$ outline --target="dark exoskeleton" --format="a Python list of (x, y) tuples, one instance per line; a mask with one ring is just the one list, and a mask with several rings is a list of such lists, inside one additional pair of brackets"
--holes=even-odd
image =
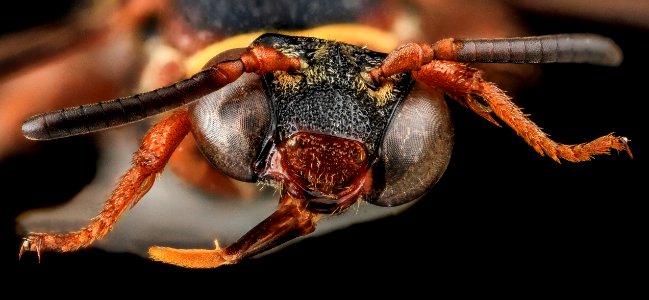
[(170, 110), (176, 109), (151, 129), (134, 158), (132, 167), (123, 178), (104, 208), (87, 228), (68, 234), (31, 234), (20, 251), (70, 251), (89, 244), (107, 233), (125, 208), (137, 201), (148, 189), (184, 136), (191, 131), (205, 157), (226, 175), (244, 181), (263, 181), (281, 188), (281, 199), (277, 211), (237, 241), (225, 248), (184, 250), (154, 247), (149, 252), (154, 259), (189, 267), (212, 267), (233, 263), (313, 231), (322, 215), (340, 213), (359, 200), (382, 206), (400, 205), (420, 198), (440, 179), (450, 161), (453, 131), (445, 96), (458, 101), (489, 121), (496, 123), (495, 116), (510, 127), (539, 153), (557, 160), (582, 161), (611, 150), (628, 150), (627, 139), (610, 134), (584, 144), (566, 145), (552, 141), (495, 85), (484, 80), (479, 71), (461, 62), (499, 62), (522, 63), (573, 62), (615, 65), (622, 59), (619, 49), (608, 39), (593, 35), (567, 35), (491, 40), (443, 40), (435, 44), (407, 44), (387, 55), (356, 46), (321, 39), (265, 33), (246, 48), (227, 51), (214, 57), (203, 70), (190, 78), (154, 91), (105, 102), (80, 106), (35, 116), (24, 122), (23, 133), (33, 139), (50, 139), (85, 133), (129, 123)]

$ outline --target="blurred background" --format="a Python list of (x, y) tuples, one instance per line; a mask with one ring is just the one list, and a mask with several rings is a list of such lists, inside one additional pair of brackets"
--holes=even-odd
[[(630, 138), (634, 159), (621, 152), (582, 163), (558, 163), (540, 156), (508, 128), (499, 128), (449, 100), (455, 127), (455, 150), (445, 175), (428, 195), (400, 214), (301, 241), (275, 253), (213, 270), (186, 270), (149, 261), (137, 255), (91, 248), (68, 254), (45, 253), (40, 265), (34, 255), (16, 259), (23, 234), (17, 231), (16, 217), (27, 210), (63, 204), (96, 179), (96, 174), (108, 166), (98, 164), (103, 145), (95, 134), (39, 143), (25, 142), (18, 130), (23, 119), (34, 113), (131, 94), (140, 85), (147, 54), (142, 40), (158, 33), (160, 22), (147, 13), (176, 6), (164, 2), (132, 1), (59, 1), (40, 5), (39, 10), (47, 13), (33, 15), (33, 5), (19, 2), (15, 8), (0, 11), (0, 180), (4, 191), (0, 219), (1, 246), (0, 267), (10, 278), (11, 286), (99, 278), (111, 273), (183, 280), (244, 281), (254, 286), (253, 280), (308, 282), (324, 290), (340, 285), (361, 285), (387, 282), (408, 291), (434, 291), (436, 286), (510, 291), (513, 286), (535, 294), (562, 288), (576, 295), (605, 293), (616, 296), (634, 290), (643, 280), (635, 275), (645, 270), (644, 218), (646, 193), (640, 186), (644, 181), (646, 136), (640, 128), (646, 69), (649, 32), (649, 3), (645, 1), (504, 1), (465, 1), (417, 0), (410, 1), (352, 2), (363, 8), (348, 16), (359, 22), (401, 33), (401, 40), (435, 40), (446, 37), (484, 37), (586, 32), (602, 34), (615, 40), (624, 51), (624, 62), (617, 68), (584, 65), (490, 66), (487, 74), (515, 96), (516, 102), (556, 141), (569, 144), (585, 142), (611, 132)], [(232, 8), (222, 23), (254, 18)], [(201, 46), (178, 39), (174, 44), (186, 54)], [(242, 25), (233, 29), (221, 29), (230, 35), (247, 29)], [(196, 34), (207, 42), (224, 37)], [(174, 28), (162, 30), (164, 36), (174, 35)], [(377, 291), (376, 284), (361, 288)]]

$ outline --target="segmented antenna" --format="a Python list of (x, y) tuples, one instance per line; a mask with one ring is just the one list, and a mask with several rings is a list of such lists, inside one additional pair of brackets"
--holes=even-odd
[[(215, 72), (220, 73), (218, 69), (206, 69), (189, 78), (165, 87), (148, 92), (113, 100), (67, 108), (34, 116), (24, 122), (22, 128), (25, 137), (35, 140), (46, 140), (88, 133), (137, 121), (178, 107), (190, 103), (228, 83), (229, 77), (218, 74), (220, 79), (215, 82)], [(610, 66), (618, 66), (622, 60), (622, 51), (611, 39), (594, 34), (562, 34), (532, 37), (489, 39), (445, 39), (433, 45), (426, 45), (432, 55), (428, 58), (464, 62), (503, 63), (586, 63)], [(401, 68), (394, 68), (391, 73), (399, 72)], [(281, 66), (292, 66), (287, 63)], [(233, 53), (240, 50), (232, 49)]]
[(532, 37), (485, 39), (452, 39), (454, 51), (452, 57), (444, 57), (443, 59), (466, 62), (501, 63), (585, 63), (608, 66), (618, 66), (622, 61), (623, 56), (621, 50), (611, 39), (595, 34), (558, 34)]
[(67, 108), (32, 116), (23, 123), (22, 130), (25, 137), (34, 140), (46, 140), (88, 133), (131, 123), (178, 107), (196, 100), (214, 90), (214, 82), (210, 75), (211, 70), (207, 69), (198, 73), (191, 77), (171, 85), (147, 92), (113, 100)]

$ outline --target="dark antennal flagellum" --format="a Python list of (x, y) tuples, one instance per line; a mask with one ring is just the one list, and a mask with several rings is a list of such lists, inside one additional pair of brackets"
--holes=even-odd
[(450, 161), (453, 143), (453, 129), (446, 99), (453, 99), (495, 124), (496, 118), (509, 127), (536, 151), (557, 161), (581, 162), (614, 150), (630, 152), (627, 138), (609, 134), (581, 144), (563, 144), (550, 139), (499, 87), (483, 78), (481, 71), (464, 62), (542, 63), (563, 62), (615, 65), (621, 63), (621, 52), (611, 40), (593, 35), (561, 35), (511, 39), (469, 40), (444, 39), (434, 44), (408, 43), (386, 55), (353, 45), (307, 37), (266, 34), (257, 38), (248, 48), (227, 51), (210, 60), (204, 70), (191, 78), (151, 92), (105, 102), (66, 109), (34, 117), (25, 122), (23, 132), (31, 139), (48, 139), (84, 133), (129, 123), (190, 103), (186, 109), (175, 109), (148, 131), (132, 159), (133, 166), (123, 175), (99, 214), (80, 230), (66, 233), (31, 233), (22, 244), (18, 253), (50, 251), (69, 252), (88, 246), (108, 233), (123, 212), (134, 205), (149, 189), (175, 153), (190, 133), (204, 157), (215, 168), (233, 179), (249, 181), (270, 181), (281, 187), (279, 203), (276, 211), (228, 247), (209, 249), (182, 249), (154, 246), (148, 251), (152, 259), (184, 267), (212, 268), (235, 263), (312, 232), (323, 215), (342, 213), (360, 200), (382, 206), (398, 206), (421, 198), (441, 177)]
[(501, 63), (585, 63), (608, 66), (618, 66), (622, 61), (623, 56), (621, 49), (610, 39), (596, 34), (561, 34), (532, 37), (487, 39), (453, 39), (453, 45), (458, 50), (452, 60), (463, 62)]
[(67, 108), (32, 116), (23, 123), (22, 130), (25, 137), (34, 140), (47, 140), (88, 133), (132, 123), (163, 112), (168, 111), (191, 102), (212, 91), (213, 85), (209, 69), (198, 73), (187, 79), (152, 91), (113, 100)]
[[(213, 76), (215, 70), (210, 68), (200, 72), (190, 78), (153, 91), (108, 101), (68, 108), (31, 117), (23, 123), (22, 130), (25, 137), (35, 140), (48, 140), (93, 132), (134, 122), (178, 107), (194, 101), (222, 85), (214, 86)], [(608, 38), (592, 34), (563, 34), (532, 37), (493, 39), (445, 39), (432, 46), (427, 46), (430, 52), (429, 59), (435, 59), (465, 62), (503, 63), (586, 63), (610, 66), (620, 65), (622, 58), (622, 52), (616, 44)]]

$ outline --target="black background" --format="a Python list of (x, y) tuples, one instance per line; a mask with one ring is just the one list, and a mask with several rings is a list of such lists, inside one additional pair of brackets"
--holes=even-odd
[[(96, 154), (91, 141), (83, 137), (45, 143), (39, 155), (23, 154), (0, 163), (0, 178), (3, 189), (1, 223), (0, 263), (11, 287), (23, 285), (19, 291), (30, 293), (49, 283), (57, 283), (65, 291), (78, 282), (99, 291), (118, 286), (144, 286), (150, 290), (164, 291), (174, 285), (149, 285), (149, 281), (178, 280), (179, 287), (219, 294), (229, 291), (246, 294), (262, 282), (271, 282), (277, 288), (267, 293), (287, 294), (297, 287), (328, 293), (347, 287), (362, 291), (427, 291), (432, 294), (441, 289), (451, 289), (461, 294), (467, 291), (508, 293), (521, 288), (528, 294), (544, 293), (570, 295), (613, 295), (617, 298), (647, 282), (638, 275), (646, 272), (645, 256), (646, 218), (644, 181), (646, 136), (640, 125), (647, 112), (639, 106), (646, 100), (646, 75), (649, 32), (636, 28), (522, 12), (519, 17), (537, 34), (572, 32), (595, 32), (611, 37), (622, 47), (626, 59), (619, 68), (582, 65), (545, 65), (539, 84), (518, 94), (518, 103), (557, 141), (568, 143), (584, 142), (611, 132), (630, 137), (634, 160), (623, 153), (601, 156), (590, 162), (558, 164), (546, 157), (541, 157), (509, 129), (496, 127), (455, 103), (450, 104), (455, 125), (454, 153), (446, 174), (428, 196), (400, 215), (360, 225), (321, 237), (311, 238), (270, 255), (213, 270), (187, 270), (152, 262), (134, 255), (89, 249), (65, 255), (46, 253), (41, 264), (31, 255), (18, 262), (17, 255), (21, 239), (15, 232), (14, 216), (32, 207), (48, 206), (68, 198), (81, 186), (92, 179)], [(3, 31), (19, 29), (14, 19)], [(74, 174), (64, 175), (64, 170), (74, 170)], [(43, 170), (62, 170), (53, 174)]]

